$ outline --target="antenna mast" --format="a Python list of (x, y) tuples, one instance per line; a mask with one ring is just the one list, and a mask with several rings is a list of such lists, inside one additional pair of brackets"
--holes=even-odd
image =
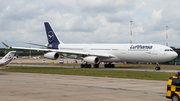
[(130, 38), (131, 36), (130, 44), (132, 44), (132, 25), (133, 21), (131, 19), (130, 24)]

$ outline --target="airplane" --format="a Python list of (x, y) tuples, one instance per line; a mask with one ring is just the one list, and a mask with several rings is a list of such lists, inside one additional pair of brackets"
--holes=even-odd
[[(0, 67), (4, 66), (8, 64), (12, 61), (14, 56), (16, 52), (17, 51), (9, 51), (11, 52), (7, 52), (9, 53), (5, 55), (0, 61)], [(0, 69), (4, 69), (2, 68), (0, 68)]]
[[(82, 60), (87, 63), (83, 64), (81, 64), (81, 68), (91, 68), (91, 64), (95, 64), (92, 66), (95, 68), (99, 68), (99, 66), (100, 62), (104, 62), (107, 63), (103, 66), (106, 68), (113, 68), (116, 66), (115, 65), (111, 63), (116, 62), (125, 62), (123, 61), (130, 62), (139, 62), (156, 63), (169, 61), (177, 57), (178, 55), (173, 49), (167, 46), (156, 44), (66, 44), (61, 41), (54, 32), (49, 23), (48, 22), (44, 22), (47, 37), (48, 43), (47, 45), (43, 45), (32, 43), (27, 43), (29, 44), (38, 46), (42, 46), (46, 47), (46, 49), (36, 48), (14, 47), (10, 47), (10, 48), (17, 49), (23, 49), (32, 50), (43, 51), (44, 53), (44, 57), (50, 59), (54, 60), (58, 59), (60, 55), (64, 57), (74, 59), (78, 59)], [(158, 64), (156, 68), (156, 70), (160, 70), (160, 68)], [(9, 47), (7, 44), (3, 43), (6, 47)]]
[(39, 56), (35, 57), (31, 57), (34, 59), (39, 59), (41, 57)]

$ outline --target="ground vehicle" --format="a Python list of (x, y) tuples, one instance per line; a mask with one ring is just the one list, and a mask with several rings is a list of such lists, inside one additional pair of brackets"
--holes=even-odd
[(62, 64), (65, 62), (62, 60), (60, 60), (59, 63)]
[(46, 63), (46, 60), (42, 60), (42, 63)]
[(169, 98), (173, 100), (171, 101), (180, 101), (180, 73), (179, 71), (177, 75), (176, 73), (176, 75), (169, 78), (167, 86), (167, 94), (166, 98)]

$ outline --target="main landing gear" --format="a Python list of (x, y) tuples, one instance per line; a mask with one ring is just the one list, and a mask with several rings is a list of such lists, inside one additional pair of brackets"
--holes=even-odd
[[(116, 66), (114, 64), (108, 63), (110, 64), (105, 64), (104, 67), (107, 68), (114, 68)], [(79, 67), (84, 68), (91, 68), (91, 64), (90, 64), (84, 63), (86, 64), (81, 64), (81, 66)], [(94, 69), (95, 68), (99, 68), (99, 64), (93, 64)]]
[[(80, 64), (82, 65), (79, 67), (84, 68), (91, 68), (91, 64), (86, 64), (88, 63), (84, 64)], [(99, 64), (94, 64), (93, 67), (95, 68), (99, 68)]]
[(110, 64), (105, 64), (104, 67), (107, 68), (114, 68), (116, 66), (114, 64), (108, 63)]
[(156, 70), (160, 70), (161, 69), (159, 65), (159, 63), (157, 63), (157, 65), (155, 69)]

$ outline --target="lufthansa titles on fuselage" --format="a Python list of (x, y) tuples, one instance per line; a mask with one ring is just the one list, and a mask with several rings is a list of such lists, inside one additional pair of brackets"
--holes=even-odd
[(131, 44), (130, 49), (152, 49), (153, 46), (145, 45), (132, 45)]

